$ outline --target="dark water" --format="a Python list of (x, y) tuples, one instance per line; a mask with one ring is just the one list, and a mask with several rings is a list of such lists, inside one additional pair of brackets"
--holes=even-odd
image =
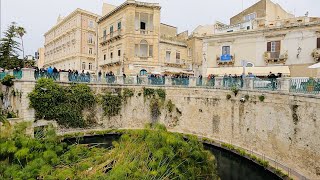
[[(276, 180), (280, 179), (275, 175), (262, 167), (242, 157), (230, 152), (220, 148), (213, 146), (209, 145), (205, 145), (205, 148), (213, 153), (216, 158), (218, 165), (218, 169), (219, 177), (223, 180)], [(70, 144), (74, 144), (74, 143), (95, 145), (106, 148), (112, 148), (112, 141), (117, 141), (121, 135), (107, 135), (105, 136), (101, 136), (87, 137), (76, 139), (72, 139), (64, 140)]]

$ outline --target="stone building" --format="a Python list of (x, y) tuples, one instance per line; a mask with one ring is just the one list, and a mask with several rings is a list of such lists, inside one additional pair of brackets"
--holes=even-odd
[(39, 50), (35, 53), (36, 65), (37, 67), (42, 68), (44, 65), (44, 53), (45, 49), (43, 47), (41, 48), (37, 49)]
[(214, 74), (218, 75), (231, 74), (241, 75), (243, 71), (242, 65), (247, 65), (247, 74), (250, 70), (253, 74), (260, 75), (267, 75), (270, 71), (274, 73), (282, 73), (285, 75), (305, 77), (316, 76), (317, 73), (315, 69), (308, 69), (309, 66), (319, 61), (319, 50), (316, 48), (320, 48), (320, 19), (318, 18), (305, 16), (301, 17), (296, 17), (286, 12), (278, 5), (269, 0), (262, 0), (230, 19), (230, 25), (226, 25), (221, 23), (215, 23), (214, 35), (206, 36), (204, 40), (203, 51), (204, 56), (203, 61), (203, 75)]
[(97, 30), (97, 26), (96, 22), (99, 16), (90, 12), (81, 9), (77, 9), (65, 18), (59, 16), (57, 22), (49, 31), (45, 33), (45, 48), (44, 67), (54, 66), (58, 69), (66, 69), (64, 70), (72, 69), (80, 71), (84, 70), (86, 72), (95, 72), (96, 70), (97, 42), (96, 34)]
[[(104, 8), (105, 15), (98, 20), (98, 32), (99, 42), (98, 69), (104, 73), (112, 71), (116, 75), (122, 74), (133, 75), (143, 75), (147, 73), (188, 73), (193, 74), (193, 51), (192, 46), (195, 45), (194, 39), (188, 37), (188, 32), (179, 33), (176, 27), (161, 23), (160, 20), (161, 6), (157, 3), (148, 3), (129, 0), (114, 8), (105, 4), (104, 7), (110, 7), (109, 12)], [(199, 49), (201, 53), (202, 43)], [(200, 58), (197, 62), (201, 62)]]

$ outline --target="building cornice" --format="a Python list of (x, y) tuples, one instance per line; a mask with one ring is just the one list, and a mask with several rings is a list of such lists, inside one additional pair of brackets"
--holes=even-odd
[(282, 34), (286, 34), (282, 31), (295, 30), (306, 28), (315, 27), (320, 26), (320, 22), (314, 22), (312, 23), (305, 24), (301, 25), (289, 26), (276, 27), (259, 29), (255, 30), (245, 31), (239, 31), (220, 34), (216, 34), (209, 36), (204, 37), (203, 39), (204, 41), (208, 41), (217, 39), (226, 38), (232, 38), (238, 36), (249, 36), (260, 35), (262, 34), (267, 37), (273, 36), (277, 36), (271, 33), (276, 33), (280, 32)]
[(56, 29), (64, 23), (71, 19), (73, 17), (77, 15), (77, 14), (81, 14), (81, 13), (91, 16), (95, 18), (99, 18), (100, 16), (91, 12), (78, 8), (77, 9), (68, 15), (67, 17), (63, 18), (63, 20), (54, 25), (51, 29), (47, 31), (44, 35), (45, 36), (47, 35)]
[(161, 7), (158, 3), (149, 3), (136, 1), (132, 0), (129, 0), (125, 2), (117, 7), (109, 13), (99, 19), (97, 22), (99, 24), (106, 19), (123, 9), (128, 6), (143, 7), (159, 9), (160, 11)]
[(162, 43), (172, 45), (184, 47), (187, 47), (187, 44), (181, 42), (173, 41), (166, 40), (162, 39), (160, 39), (160, 43)]

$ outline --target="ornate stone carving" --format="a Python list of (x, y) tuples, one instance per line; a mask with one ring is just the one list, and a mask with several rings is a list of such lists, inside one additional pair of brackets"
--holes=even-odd
[(264, 57), (266, 64), (285, 64), (288, 58), (288, 53), (287, 51), (281, 54), (280, 52), (266, 52), (264, 53)]
[(320, 49), (314, 49), (311, 55), (314, 59), (316, 63), (320, 62)]
[(229, 61), (221, 61), (220, 57), (218, 55), (216, 58), (218, 67), (219, 66), (234, 66), (235, 62), (235, 56), (233, 55), (231, 55), (231, 60)]

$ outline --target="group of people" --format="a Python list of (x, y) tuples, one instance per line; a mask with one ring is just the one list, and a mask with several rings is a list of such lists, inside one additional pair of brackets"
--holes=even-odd
[(87, 82), (89, 83), (91, 79), (91, 76), (89, 72), (87, 70), (86, 74), (84, 70), (81, 70), (83, 71), (79, 74), (80, 73), (76, 70), (73, 70), (69, 69), (68, 72), (68, 77), (69, 81), (74, 82)]
[(35, 67), (34, 75), (35, 79), (44, 78), (51, 78), (55, 80), (57, 80), (59, 77), (59, 73), (58, 69), (54, 67), (53, 69), (51, 66), (48, 68), (41, 68)]

